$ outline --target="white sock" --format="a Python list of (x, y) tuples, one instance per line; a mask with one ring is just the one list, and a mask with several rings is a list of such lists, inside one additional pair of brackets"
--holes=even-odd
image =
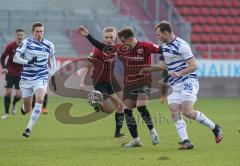
[(148, 131), (152, 134), (157, 133), (156, 129), (154, 127), (153, 129)]
[(210, 128), (210, 129), (214, 129), (215, 127), (215, 123), (208, 118), (201, 112), (197, 111), (197, 115), (195, 120), (204, 125)]
[(183, 141), (185, 140), (188, 139), (188, 136), (186, 128), (186, 122), (182, 119), (177, 121), (176, 120), (175, 124), (178, 135), (182, 142)]
[(35, 103), (35, 105), (30, 118), (27, 128), (29, 128), (31, 130), (34, 124), (35, 124), (39, 117), (41, 113), (42, 104), (38, 103)]

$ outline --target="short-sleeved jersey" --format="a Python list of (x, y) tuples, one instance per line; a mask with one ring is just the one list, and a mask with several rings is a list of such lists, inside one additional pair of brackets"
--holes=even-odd
[(115, 54), (110, 55), (108, 54), (103, 53), (102, 51), (96, 48), (95, 47), (89, 55), (88, 60), (93, 63), (94, 67), (93, 69), (93, 73), (92, 77), (94, 85), (98, 83), (111, 83), (112, 80), (115, 79), (114, 69), (116, 56)]
[(140, 74), (140, 72), (142, 68), (148, 66), (148, 68), (151, 64), (151, 54), (154, 53), (161, 53), (161, 51), (160, 46), (154, 44), (150, 42), (138, 41), (136, 45), (130, 52), (126, 54), (122, 54), (118, 53), (119, 59), (123, 62), (124, 70), (124, 87), (132, 86), (137, 85), (151, 84), (152, 80), (151, 73)]
[(37, 56), (37, 62), (36, 62), (33, 64), (29, 65), (27, 64), (23, 65), (23, 70), (21, 75), (21, 79), (24, 80), (37, 80), (39, 79), (44, 80), (48, 80), (49, 69), (48, 68), (48, 58), (55, 55), (54, 54), (55, 52), (53, 43), (43, 38), (41, 42), (37, 42), (34, 38), (26, 38), (22, 43), (17, 49), (16, 51), (20, 53), (22, 55), (23, 59), (29, 60), (36, 56)]
[(18, 47), (16, 41), (13, 41), (7, 45), (3, 53), (2, 54), (1, 59), (1, 63), (3, 68), (5, 67), (8, 71), (7, 75), (12, 76), (20, 77), (22, 70), (22, 66), (23, 65), (19, 64), (13, 62), (13, 58), (16, 52), (16, 48)]
[[(175, 72), (177, 72), (187, 67), (187, 63), (186, 63), (189, 59), (194, 58), (190, 47), (188, 43), (182, 39), (178, 37), (176, 37), (173, 41), (168, 44), (163, 43), (162, 46), (162, 52), (164, 59), (165, 62), (167, 66), (168, 73)], [(196, 71), (195, 71), (188, 74), (175, 78), (169, 76), (169, 85), (173, 85), (184, 81), (188, 78), (192, 78), (197, 79), (197, 75)]]

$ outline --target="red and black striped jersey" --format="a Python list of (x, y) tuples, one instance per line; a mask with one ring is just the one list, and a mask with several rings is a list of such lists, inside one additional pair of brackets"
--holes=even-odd
[[(7, 45), (3, 53), (2, 52), (1, 61), (2, 68), (6, 68), (8, 71), (7, 75), (14, 76), (19, 76), (20, 78), (22, 70), (23, 66), (19, 64), (13, 62), (13, 58), (16, 52), (16, 50), (18, 46), (16, 42), (17, 41), (13, 41)], [(7, 58), (7, 62), (6, 60)]]
[[(122, 56), (119, 52), (118, 55), (119, 59), (123, 62), (124, 70), (124, 87), (126, 87), (136, 85), (148, 84), (152, 82), (151, 73), (148, 73), (141, 75), (140, 72), (143, 67), (150, 66), (151, 64), (151, 54), (154, 53), (161, 53), (161, 47), (157, 45), (150, 42), (138, 41), (136, 45), (130, 52), (126, 54), (122, 54)], [(120, 46), (119, 44), (118, 47)]]
[(115, 79), (114, 68), (115, 64), (116, 54), (109, 55), (104, 53), (100, 50), (96, 48), (95, 47), (89, 55), (88, 60), (93, 63), (94, 67), (93, 69), (93, 73), (92, 77), (93, 81), (94, 84), (99, 83), (111, 83), (112, 80)]

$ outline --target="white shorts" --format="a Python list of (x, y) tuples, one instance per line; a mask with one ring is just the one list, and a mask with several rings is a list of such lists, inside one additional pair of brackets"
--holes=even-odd
[(22, 95), (22, 97), (28, 97), (33, 96), (33, 95), (36, 91), (38, 89), (47, 89), (48, 83), (48, 81), (46, 80), (36, 80), (32, 81), (26, 80), (20, 80), (20, 83), (19, 84)]
[(196, 102), (197, 98), (197, 94), (199, 89), (199, 84), (197, 79), (189, 78), (190, 79), (186, 79), (184, 82), (178, 83), (176, 84), (171, 87), (171, 91), (167, 98), (168, 102), (168, 104), (180, 104), (184, 101), (189, 101)]

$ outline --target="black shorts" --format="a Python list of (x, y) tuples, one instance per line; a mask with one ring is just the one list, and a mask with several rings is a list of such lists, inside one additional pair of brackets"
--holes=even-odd
[(127, 87), (124, 87), (123, 94), (123, 100), (128, 99), (130, 99), (134, 101), (137, 101), (138, 96), (141, 94), (145, 94), (149, 96), (150, 94), (151, 88), (151, 84), (145, 84), (143, 85), (135, 85)]
[(98, 83), (94, 85), (94, 89), (99, 91), (102, 92), (103, 96), (103, 98), (104, 100), (108, 98), (111, 95), (117, 92), (121, 91), (121, 87), (117, 81), (116, 80), (111, 83)]
[(5, 80), (6, 80), (5, 87), (5, 88), (9, 88), (12, 89), (14, 85), (14, 89), (19, 90), (20, 89), (19, 84), (21, 78), (19, 77), (21, 76), (14, 76), (6, 75)]

